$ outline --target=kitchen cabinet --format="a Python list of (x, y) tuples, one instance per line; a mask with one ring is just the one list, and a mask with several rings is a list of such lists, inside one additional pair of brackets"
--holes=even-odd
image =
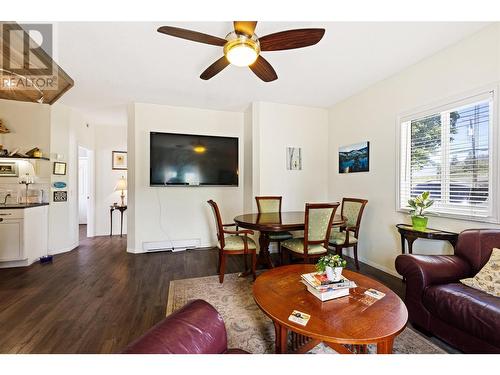
[(38, 260), (42, 256), (47, 254), (48, 232), (48, 205), (38, 205), (36, 206), (26, 206), (26, 208), (0, 209), (0, 268), (12, 267), (27, 266)]

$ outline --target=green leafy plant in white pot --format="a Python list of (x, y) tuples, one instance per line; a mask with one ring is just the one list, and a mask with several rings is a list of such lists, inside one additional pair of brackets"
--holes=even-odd
[(428, 218), (424, 215), (424, 211), (426, 210), (434, 204), (434, 201), (430, 199), (430, 192), (424, 191), (419, 195), (413, 198), (408, 200), (408, 204), (411, 208), (410, 213), (412, 220), (412, 225), (414, 229), (422, 231), (427, 228)]
[(328, 280), (333, 282), (340, 281), (342, 277), (342, 271), (346, 266), (347, 262), (338, 255), (334, 255), (330, 254), (331, 255), (326, 255), (320, 258), (317, 263), (316, 266), (317, 271), (321, 273), (326, 273)]

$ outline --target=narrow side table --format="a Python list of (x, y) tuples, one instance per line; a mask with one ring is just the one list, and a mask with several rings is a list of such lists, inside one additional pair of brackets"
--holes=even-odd
[(457, 241), (458, 237), (458, 233), (450, 232), (447, 231), (429, 228), (423, 231), (414, 230), (411, 224), (397, 224), (396, 227), (401, 236), (401, 248), (402, 254), (405, 254), (405, 238), (408, 245), (408, 253), (412, 255), (412, 247), (413, 243), (417, 238), (421, 238), (435, 240), (443, 240), (447, 241), (455, 248)]
[(125, 206), (110, 206), (110, 225), (111, 223), (110, 230), (110, 236), (112, 236), (113, 222), (113, 212), (116, 210), (120, 211), (120, 237), (122, 237), (123, 231), (123, 219), (124, 211), (128, 210), (127, 209), (127, 205), (123, 205)]

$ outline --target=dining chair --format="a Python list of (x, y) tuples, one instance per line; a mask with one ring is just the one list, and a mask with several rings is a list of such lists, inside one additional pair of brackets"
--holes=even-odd
[[(281, 213), (282, 200), (282, 196), (257, 196), (255, 197), (259, 214), (276, 213)], [(267, 233), (268, 238), (270, 242), (276, 242), (277, 244), (279, 255), (281, 258), (281, 242), (293, 238), (293, 236), (290, 232), (286, 231), (282, 231), (278, 232), (271, 232)]]
[(328, 243), (332, 226), (332, 222), (339, 204), (338, 202), (335, 203), (306, 203), (305, 207), (304, 238), (294, 238), (281, 242), (282, 252), (282, 263), (284, 263), (286, 251), (290, 255), (302, 258), (304, 263), (309, 263), (309, 261), (320, 257), (328, 252)]
[(336, 254), (343, 256), (342, 255), (343, 248), (353, 247), (354, 256), (356, 269), (359, 270), (358, 253), (358, 238), (362, 216), (368, 200), (355, 198), (343, 198), (341, 210), (341, 215), (346, 218), (347, 221), (345, 226), (339, 228), (339, 231), (332, 231), (330, 235), (329, 243), (335, 250)]
[[(247, 271), (247, 255), (251, 254), (252, 258), (251, 271), (254, 281), (256, 277), (255, 268), (256, 270), (256, 243), (247, 235), (254, 235), (253, 231), (248, 229), (238, 230), (236, 224), (223, 224), (218, 206), (215, 201), (210, 200), (206, 202), (211, 206), (215, 220), (217, 232), (219, 255), (219, 264), (218, 268), (219, 276), (219, 282), (223, 283), (224, 278), (226, 257), (228, 255), (244, 255), (245, 269), (245, 275)], [(236, 227), (236, 230), (228, 230), (227, 227)]]

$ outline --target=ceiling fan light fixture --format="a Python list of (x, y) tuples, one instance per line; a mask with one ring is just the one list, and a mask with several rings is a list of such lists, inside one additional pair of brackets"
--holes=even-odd
[(249, 66), (255, 62), (260, 52), (259, 43), (256, 36), (254, 35), (250, 38), (244, 35), (240, 35), (235, 33), (230, 33), (227, 38), (229, 39), (224, 48), (224, 53), (228, 61), (233, 65), (243, 67)]

